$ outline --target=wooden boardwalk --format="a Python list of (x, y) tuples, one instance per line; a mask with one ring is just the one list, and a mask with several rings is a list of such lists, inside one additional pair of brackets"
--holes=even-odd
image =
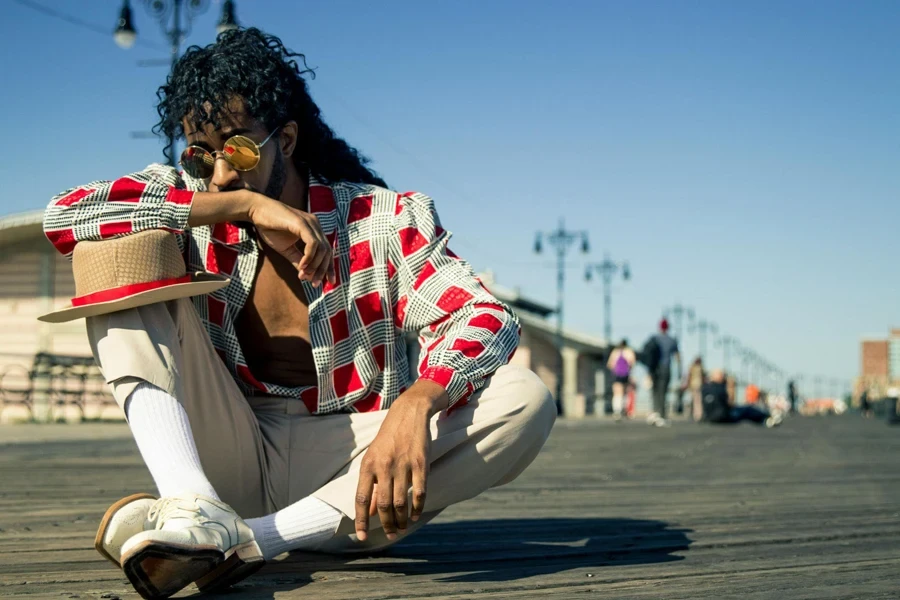
[[(440, 518), (385, 554), (349, 559), (298, 553), (271, 565), (223, 597), (260, 599), (517, 598), (582, 598), (751, 599), (900, 598), (900, 428), (849, 416), (828, 418), (795, 418), (776, 431), (748, 425), (718, 428), (680, 423), (669, 429), (652, 429), (642, 423), (558, 422), (544, 452), (518, 481), (443, 512)], [(109, 503), (127, 494), (151, 488), (151, 482), (123, 425), (42, 426), (0, 427), (0, 598), (138, 598), (122, 575), (91, 548), (97, 522)], [(196, 595), (193, 586), (179, 596)]]

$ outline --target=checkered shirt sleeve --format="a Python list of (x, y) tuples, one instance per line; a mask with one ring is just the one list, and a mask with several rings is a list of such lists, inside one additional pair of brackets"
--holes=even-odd
[[(187, 228), (194, 192), (187, 189), (186, 183), (173, 168), (159, 164), (152, 164), (142, 171), (111, 181), (97, 181), (65, 191), (53, 198), (45, 211), (43, 226), (46, 236), (60, 253), (69, 257), (78, 242), (102, 240), (153, 229), (161, 229), (180, 234)], [(184, 241), (178, 236), (180, 246)]]
[(396, 220), (396, 232), (390, 245), (391, 261), (397, 269), (397, 301), (395, 309), (395, 321), (403, 330), (418, 332), (422, 348), (418, 370), (420, 379), (432, 380), (446, 389), (451, 405), (467, 398), (484, 384), (485, 378), (510, 360), (519, 343), (520, 327), (518, 317), (486, 289), (476, 277), (470, 265), (455, 255), (447, 246), (451, 234), (442, 228), (431, 198), (420, 193), (407, 193), (399, 196)]

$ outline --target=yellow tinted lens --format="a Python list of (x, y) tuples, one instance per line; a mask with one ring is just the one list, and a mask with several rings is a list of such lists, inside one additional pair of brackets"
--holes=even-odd
[(255, 168), (259, 162), (260, 152), (259, 146), (252, 140), (244, 136), (238, 135), (228, 139), (224, 145), (223, 152), (226, 158), (236, 170), (245, 171)]
[(186, 173), (192, 177), (201, 179), (205, 179), (212, 176), (214, 169), (214, 157), (206, 150), (197, 146), (188, 146), (182, 153), (180, 162)]

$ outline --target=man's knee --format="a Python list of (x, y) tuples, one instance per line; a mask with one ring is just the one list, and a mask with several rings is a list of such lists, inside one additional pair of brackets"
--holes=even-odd
[(497, 382), (502, 384), (499, 388), (503, 393), (491, 401), (498, 401), (503, 404), (505, 417), (501, 426), (509, 459), (508, 470), (493, 486), (505, 485), (518, 477), (538, 455), (550, 434), (557, 415), (556, 405), (547, 387), (537, 375), (525, 368), (506, 366), (496, 372)]
[(123, 409), (128, 396), (140, 381), (145, 381), (177, 397), (181, 397), (179, 373), (183, 370), (179, 364), (182, 354), (180, 347), (179, 328), (175, 302), (146, 305), (122, 311), (87, 318), (87, 332), (93, 355), (107, 383), (112, 385), (116, 400)]
[(526, 430), (529, 435), (543, 434), (542, 440), (547, 438), (556, 419), (556, 405), (548, 388), (536, 374), (526, 368), (506, 365), (497, 371), (493, 377), (502, 378), (503, 388), (503, 401), (510, 404), (512, 415), (511, 421), (521, 428)]

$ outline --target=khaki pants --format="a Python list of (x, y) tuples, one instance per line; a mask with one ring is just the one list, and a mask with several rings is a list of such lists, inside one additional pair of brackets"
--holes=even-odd
[[(368, 550), (388, 544), (376, 516), (371, 520), (369, 540), (365, 544), (353, 543), (352, 531), (359, 466), (368, 446), (376, 436), (387, 411), (311, 416), (300, 400), (274, 397), (245, 397), (219, 358), (190, 300), (182, 299), (89, 318), (86, 323), (93, 353), (120, 407), (140, 381), (148, 382), (172, 394), (185, 408), (205, 474), (221, 498), (246, 519), (272, 513), (311, 494), (339, 510), (346, 516), (329, 550)], [(416, 525), (420, 526), (447, 506), (472, 498), (487, 489), (513, 481), (534, 459), (543, 445), (555, 420), (556, 408), (547, 389), (535, 374), (520, 367), (502, 366), (465, 405), (431, 420), (430, 470), (424, 516)]]

